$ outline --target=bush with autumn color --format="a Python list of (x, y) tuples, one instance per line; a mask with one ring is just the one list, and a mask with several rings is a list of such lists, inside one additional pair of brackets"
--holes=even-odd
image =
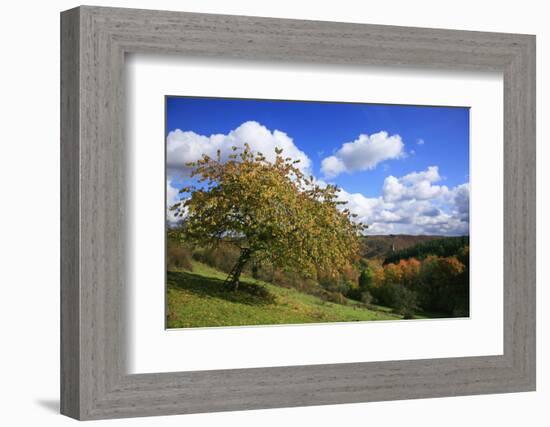
[(469, 315), (469, 270), (467, 265), (459, 260), (457, 256), (443, 257), (429, 256), (423, 261), (419, 274), (419, 279), (415, 288), (418, 293), (420, 305), (427, 311), (431, 311), (445, 313), (456, 317)]
[(184, 269), (187, 270), (192, 271), (193, 268), (192, 263), (192, 254), (190, 249), (184, 245), (180, 245), (170, 244), (167, 248), (166, 256), (167, 268), (170, 270)]
[(398, 313), (408, 316), (419, 310), (426, 312), (443, 314), (456, 317), (469, 315), (469, 249), (466, 245), (458, 251), (457, 255), (445, 257), (430, 255), (420, 261), (414, 258), (402, 259), (396, 263), (392, 263), (381, 266), (369, 266), (363, 270), (359, 276), (359, 286), (372, 295), (376, 303), (391, 307)]

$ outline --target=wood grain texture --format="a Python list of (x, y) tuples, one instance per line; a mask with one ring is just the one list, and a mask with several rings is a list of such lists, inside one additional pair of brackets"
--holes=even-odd
[[(78, 419), (94, 419), (297, 406), (535, 390), (535, 38), (528, 35), (476, 32), (170, 12), (88, 7), (82, 7), (62, 13), (62, 179), (62, 370), (61, 387), (62, 413)], [(296, 65), (314, 63), (350, 67), (369, 65), (500, 71), (504, 74), (504, 160), (505, 164), (504, 199), (504, 355), (496, 356), (209, 371), (128, 375), (125, 368), (125, 289), (128, 273), (126, 252), (129, 237), (125, 226), (126, 148), (124, 133), (125, 103), (124, 56), (128, 53), (174, 54), (195, 57), (292, 62)]]
[(79, 280), (79, 161), (79, 98), (80, 94), (79, 79), (79, 10), (67, 11), (61, 22), (61, 77), (62, 99), (60, 115), (61, 119), (61, 139), (60, 162), (62, 166), (61, 181), (61, 240), (60, 244), (61, 252), (61, 340), (61, 375), (60, 379), (61, 393), (61, 412), (73, 417), (78, 417), (80, 413), (80, 387), (79, 376), (80, 370), (79, 341), (80, 309)]

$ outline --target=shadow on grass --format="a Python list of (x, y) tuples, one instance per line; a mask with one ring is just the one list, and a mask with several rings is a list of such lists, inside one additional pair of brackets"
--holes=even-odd
[(192, 272), (181, 272), (167, 271), (167, 282), (169, 286), (187, 291), (200, 296), (224, 299), (231, 302), (252, 305), (266, 305), (275, 303), (275, 296), (262, 286), (248, 283), (241, 282), (236, 291), (219, 279), (210, 277), (206, 277)]

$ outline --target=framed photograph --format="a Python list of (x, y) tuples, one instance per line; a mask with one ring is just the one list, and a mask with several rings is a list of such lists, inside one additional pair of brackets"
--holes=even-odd
[[(167, 252), (166, 328), (238, 326), (432, 318), (469, 317), (469, 107), (391, 105), (310, 101), (181, 97), (166, 96), (167, 227), (166, 232)], [(439, 168), (448, 172), (444, 179)]]
[(535, 390), (535, 36), (82, 6), (61, 13), (61, 248), (61, 412), (80, 420), (360, 402)]

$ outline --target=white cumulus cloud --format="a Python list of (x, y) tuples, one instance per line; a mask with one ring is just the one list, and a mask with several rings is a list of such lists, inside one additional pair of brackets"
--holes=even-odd
[(173, 225), (179, 222), (182, 219), (176, 216), (176, 211), (170, 209), (175, 203), (181, 200), (178, 188), (175, 187), (169, 178), (166, 183), (166, 212), (167, 220), (169, 224)]
[(171, 180), (167, 180), (166, 186), (166, 202), (168, 207), (171, 206), (179, 200), (179, 190), (175, 187), (172, 184)]
[(405, 156), (404, 149), (404, 143), (399, 135), (389, 135), (385, 130), (371, 135), (362, 134), (354, 141), (345, 143), (331, 156), (325, 158), (322, 162), (321, 169), (325, 177), (329, 178), (333, 178), (344, 172), (351, 173), (357, 171), (362, 171), (375, 168), (380, 162), (391, 159), (396, 159)]
[(168, 176), (185, 175), (188, 171), (186, 163), (197, 161), (205, 154), (211, 157), (215, 157), (218, 149), (220, 150), (222, 159), (226, 159), (232, 152), (234, 146), (242, 148), (246, 142), (254, 152), (262, 152), (269, 161), (275, 160), (275, 148), (283, 149), (283, 156), (301, 161), (297, 165), (303, 172), (309, 174), (311, 167), (311, 161), (308, 156), (295, 145), (293, 139), (284, 132), (277, 130), (272, 131), (255, 121), (246, 121), (227, 134), (214, 134), (209, 136), (201, 135), (191, 131), (183, 131), (179, 129), (170, 132), (167, 137), (167, 160)]
[(465, 183), (455, 188), (452, 193), (453, 197), (453, 202), (456, 209), (457, 215), (461, 218), (465, 220), (469, 220), (470, 192), (469, 183)]
[(449, 190), (447, 186), (434, 184), (442, 179), (439, 174), (439, 170), (437, 166), (430, 166), (425, 171), (417, 172), (413, 172), (400, 178), (391, 175), (386, 178), (383, 185), (383, 196), (385, 201), (394, 201), (414, 199), (419, 200), (425, 200), (443, 196), (447, 194)]
[(451, 188), (433, 184), (442, 179), (436, 166), (432, 166), (423, 171), (415, 172), (400, 177), (388, 176), (384, 182), (381, 196), (370, 198), (358, 193), (349, 193), (343, 190), (339, 194), (340, 201), (348, 202), (343, 207), (348, 208), (353, 214), (357, 215), (356, 220), (368, 225), (367, 234), (402, 234), (463, 235), (469, 233), (469, 184), (467, 183)]

